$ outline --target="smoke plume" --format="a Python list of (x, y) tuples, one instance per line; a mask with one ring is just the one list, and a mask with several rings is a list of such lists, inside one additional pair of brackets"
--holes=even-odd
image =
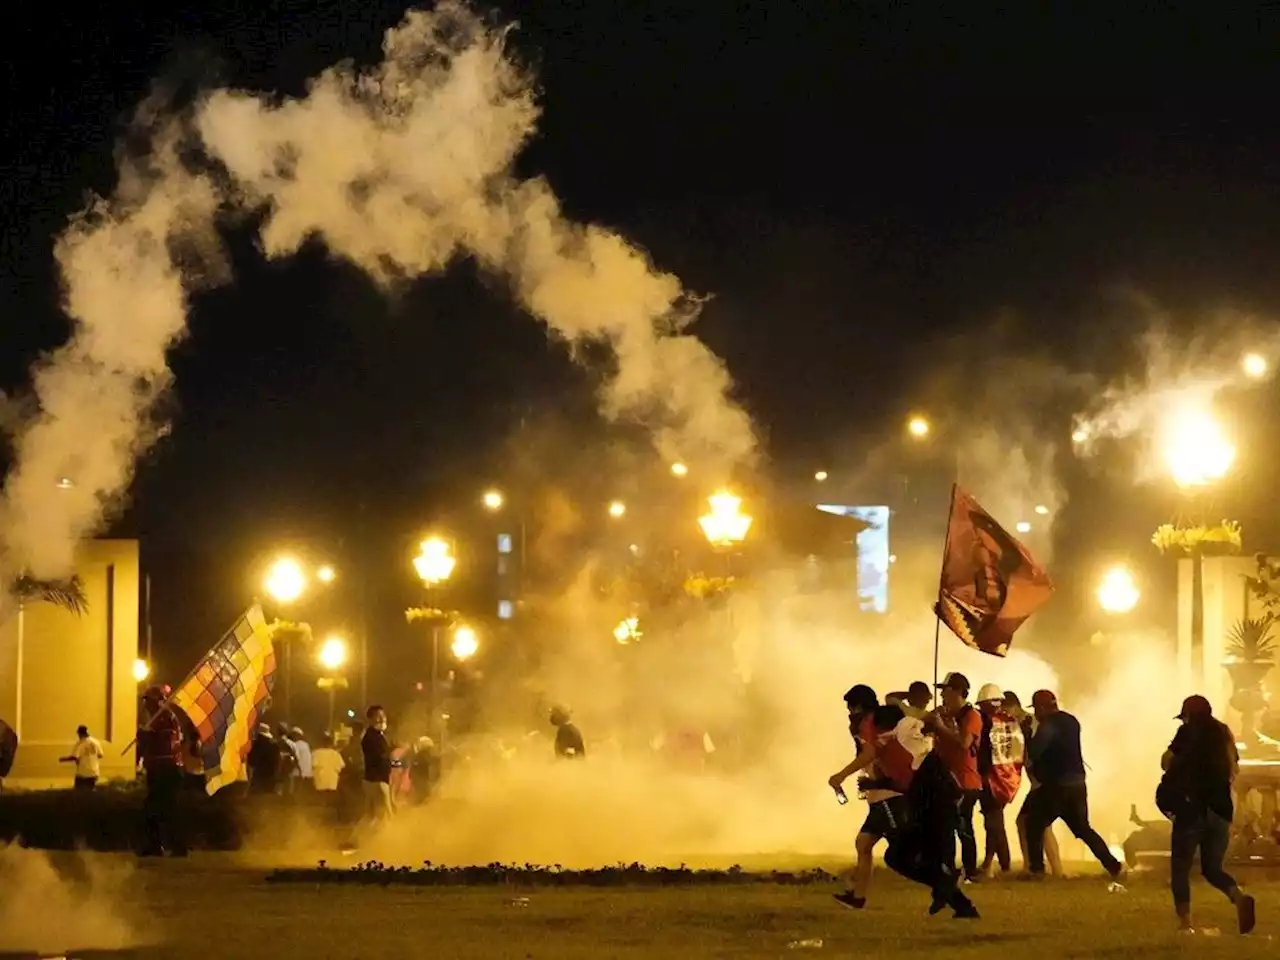
[(85, 859), (77, 863), (84, 875), (81, 881), (74, 881), (59, 873), (48, 855), (14, 846), (0, 848), (0, 884), (6, 892), (0, 900), (0, 952), (48, 955), (65, 955), (74, 951), (116, 951), (138, 946), (142, 942), (122, 914), (120, 890), (125, 878), (120, 871), (109, 869), (105, 860)]
[(448, 0), (430, 12), (412, 11), (385, 37), (383, 62), (365, 72), (340, 64), (314, 78), (305, 97), (289, 99), (230, 90), (212, 90), (179, 118), (149, 103), (136, 124), (146, 149), (124, 155), (115, 196), (94, 202), (57, 244), (67, 311), (76, 323), (69, 343), (39, 363), (33, 377), (41, 412), (16, 437), (17, 465), (7, 479), (1, 509), (6, 569), (53, 577), (69, 571), (77, 540), (92, 533), (129, 484), (135, 461), (156, 435), (155, 403), (170, 381), (165, 352), (183, 333), (189, 293), (219, 264), (215, 215), (263, 212), (260, 241), (267, 257), (286, 257), (314, 238), (385, 287), (440, 271), (466, 256), (508, 281), (517, 300), (555, 336), (579, 350), (597, 343), (610, 348), (614, 364), (602, 387), (601, 408), (610, 417), (636, 418), (651, 426), (661, 454), (723, 471), (751, 457), (756, 443), (748, 417), (729, 397), (730, 379), (721, 362), (687, 330), (699, 305), (674, 276), (658, 271), (644, 252), (606, 228), (572, 222), (544, 179), (518, 180), (511, 167), (539, 119), (532, 78), (508, 53), (505, 31), (484, 22), (462, 3)]

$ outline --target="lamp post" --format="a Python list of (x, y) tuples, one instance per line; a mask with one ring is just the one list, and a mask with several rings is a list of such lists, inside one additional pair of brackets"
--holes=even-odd
[[(518, 502), (515, 507), (515, 520), (518, 526), (518, 555), (515, 582), (515, 595), (512, 599), (513, 604), (523, 598), (525, 585), (526, 545), (526, 523), (523, 509)], [(500, 489), (491, 488), (482, 495), (481, 501), (485, 510), (496, 515), (505, 511), (508, 507), (507, 497)], [(502, 548), (499, 543), (500, 553)]]
[(1095, 595), (1100, 608), (1109, 615), (1122, 615), (1131, 612), (1137, 605), (1141, 597), (1141, 593), (1129, 568), (1123, 565), (1115, 565), (1105, 571), (1095, 591)]
[[(1163, 425), (1160, 438), (1167, 471), (1177, 487), (1189, 500), (1226, 476), (1234, 462), (1236, 451), (1209, 410), (1202, 406), (1189, 404), (1173, 409)], [(1202, 541), (1196, 539), (1188, 551), (1192, 565), (1192, 583), (1190, 641), (1190, 655), (1194, 670), (1203, 675), (1204, 643), (1203, 565), (1204, 549)]]
[(342, 637), (334, 635), (326, 639), (319, 650), (318, 657), (319, 663), (326, 671), (326, 675), (317, 680), (317, 687), (328, 692), (328, 731), (332, 735), (334, 730), (335, 716), (335, 699), (337, 689), (347, 687), (347, 679), (338, 674), (346, 662), (348, 655), (347, 643)]
[(456, 566), (456, 558), (449, 542), (441, 537), (433, 535), (420, 543), (420, 553), (413, 560), (415, 571), (423, 583), (428, 600), (427, 607), (432, 609), (432, 658), (430, 706), (432, 717), (435, 718), (438, 704), (439, 644), (440, 614), (434, 607), (434, 591), (450, 578)]
[[(279, 605), (288, 606), (299, 600), (306, 592), (310, 585), (308, 576), (302, 565), (293, 557), (281, 556), (268, 568), (263, 584), (266, 593)], [(285, 638), (285, 647), (283, 711), (286, 718), (291, 716), (292, 654), (295, 632), (276, 632), (276, 639)], [(315, 572), (315, 579), (324, 584), (332, 583), (336, 578), (336, 572), (332, 566), (324, 565)]]

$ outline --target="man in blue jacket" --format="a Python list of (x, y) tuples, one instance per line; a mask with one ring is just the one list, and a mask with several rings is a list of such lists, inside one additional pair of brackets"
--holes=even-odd
[(1089, 822), (1086, 777), (1080, 739), (1081, 730), (1079, 722), (1073, 715), (1061, 710), (1052, 691), (1040, 690), (1033, 695), (1032, 704), (1038, 726), (1028, 745), (1029, 762), (1040, 786), (1029, 794), (1026, 801), (1028, 869), (1033, 877), (1042, 877), (1044, 873), (1044, 835), (1047, 828), (1060, 818), (1078, 839), (1083, 841), (1117, 885), (1123, 876), (1123, 867)]

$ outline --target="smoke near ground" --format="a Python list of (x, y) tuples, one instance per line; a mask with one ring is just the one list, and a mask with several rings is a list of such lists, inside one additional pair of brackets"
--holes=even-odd
[(5, 893), (0, 899), (0, 952), (46, 955), (64, 955), (86, 951), (114, 951), (138, 946), (144, 943), (122, 911), (123, 899), (120, 895), (129, 871), (118, 863), (102, 859), (81, 859), (63, 866), (73, 866), (81, 876), (74, 880), (58, 870), (48, 854), (12, 846), (0, 848), (0, 887)]
[(521, 304), (580, 355), (592, 344), (609, 348), (612, 364), (600, 392), (603, 412), (649, 424), (661, 454), (722, 473), (754, 455), (755, 439), (748, 417), (729, 397), (730, 379), (721, 362), (687, 330), (699, 305), (674, 276), (656, 269), (644, 252), (606, 228), (568, 220), (548, 182), (516, 178), (512, 164), (535, 130), (539, 112), (532, 77), (508, 54), (505, 29), (487, 23), (462, 3), (448, 0), (429, 12), (413, 11), (385, 37), (383, 62), (365, 72), (340, 64), (317, 76), (299, 100), (222, 89), (211, 91), (180, 116), (167, 114), (160, 98), (140, 110), (132, 142), (123, 145), (119, 188), (75, 220), (57, 246), (67, 309), (75, 324), (70, 342), (38, 363), (32, 379), (41, 412), (17, 430), (16, 459), (0, 502), (0, 565), (50, 578), (70, 571), (76, 542), (93, 532), (125, 493), (138, 458), (157, 435), (156, 401), (170, 383), (165, 351), (184, 334), (189, 293), (222, 275), (216, 220), (261, 215), (260, 245), (268, 257), (289, 256), (311, 239), (360, 267), (385, 288), (438, 271), (467, 256), (506, 281)]

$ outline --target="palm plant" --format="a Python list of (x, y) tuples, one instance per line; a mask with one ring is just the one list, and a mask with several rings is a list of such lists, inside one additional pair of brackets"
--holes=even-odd
[(1243, 618), (1233, 625), (1227, 637), (1229, 653), (1234, 661), (1242, 663), (1273, 663), (1276, 650), (1276, 642), (1270, 633), (1275, 620), (1269, 614), (1260, 618)]
[(19, 577), (13, 586), (13, 593), (22, 604), (40, 601), (50, 603), (78, 616), (82, 615), (87, 611), (88, 602), (82, 581), (74, 575), (68, 579), (52, 581), (37, 580), (27, 576)]

